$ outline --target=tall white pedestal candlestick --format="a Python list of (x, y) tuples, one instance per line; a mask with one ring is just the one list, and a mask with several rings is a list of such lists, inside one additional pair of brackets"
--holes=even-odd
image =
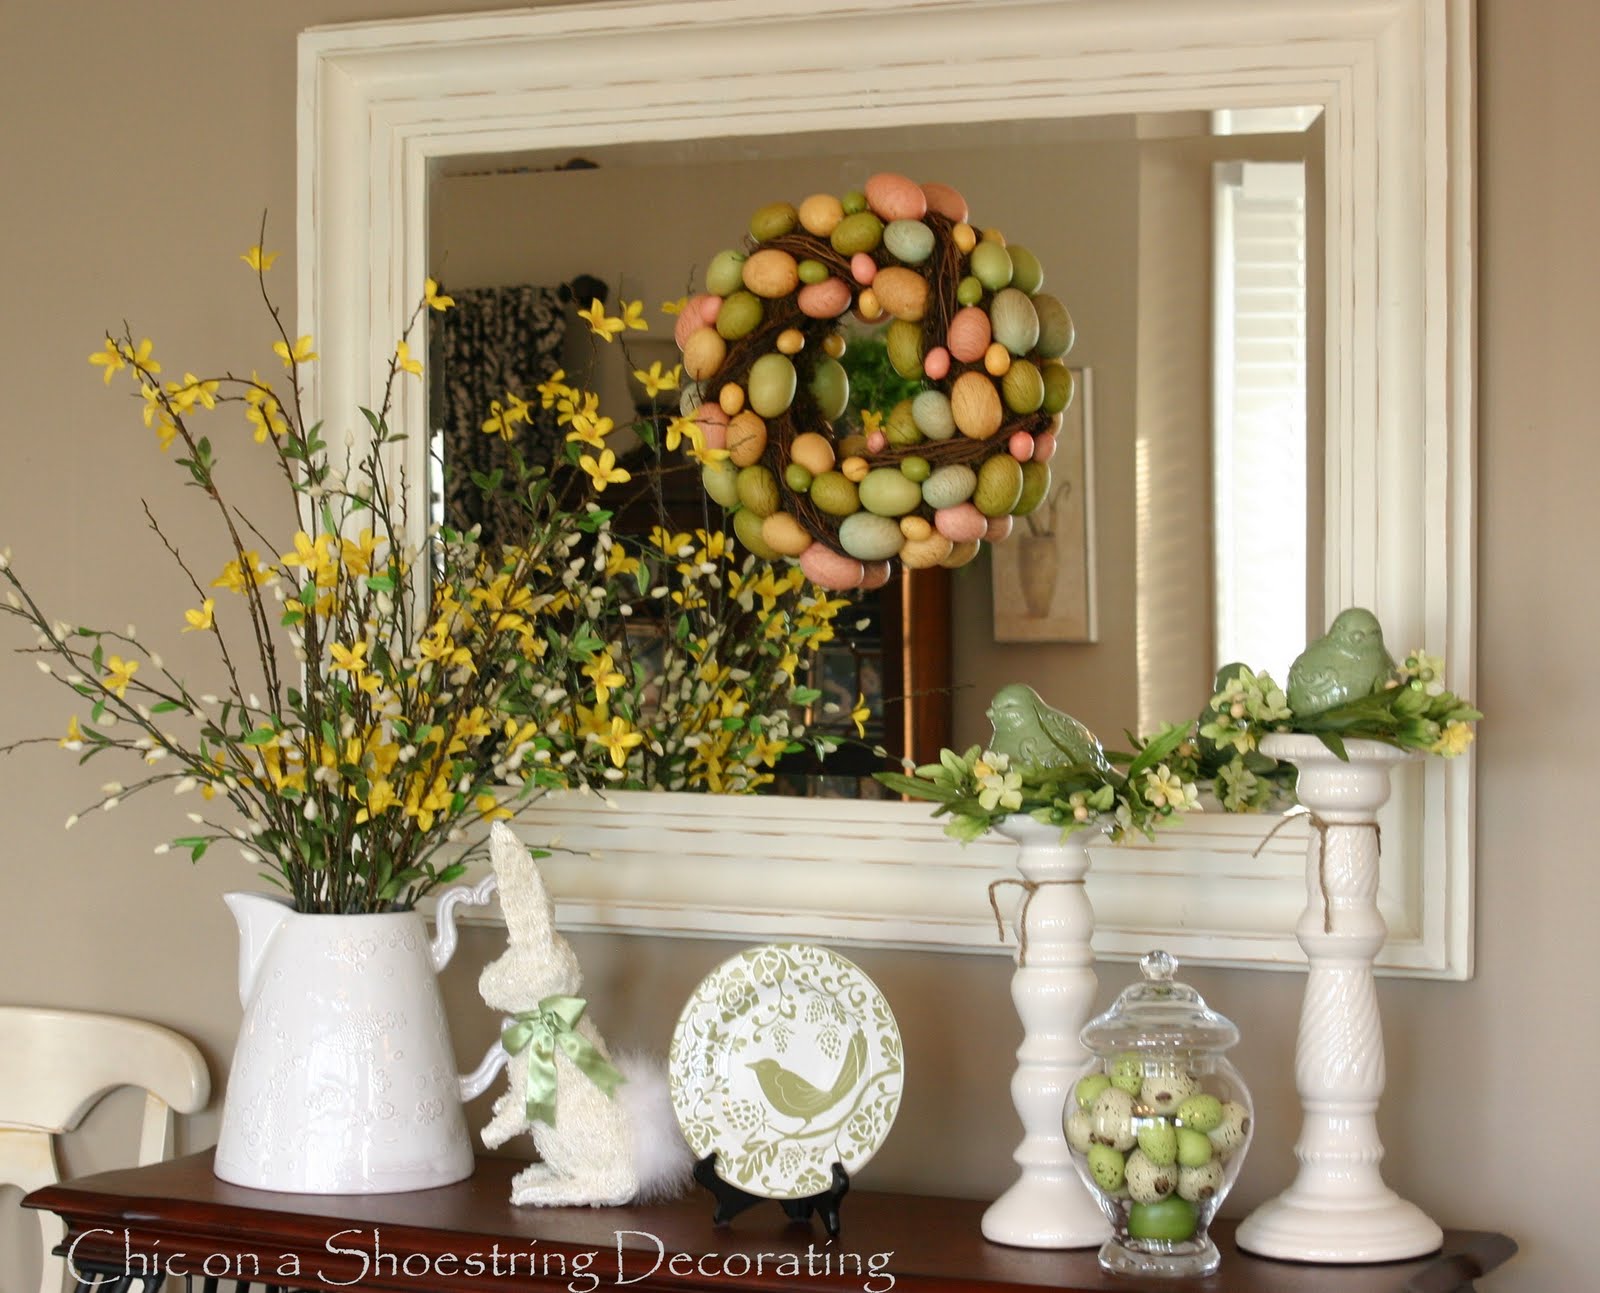
[(1385, 1059), (1372, 962), (1388, 933), (1378, 906), (1379, 842), (1375, 814), (1388, 797), (1390, 766), (1411, 756), (1382, 742), (1346, 741), (1349, 762), (1341, 761), (1314, 736), (1283, 734), (1266, 738), (1262, 750), (1299, 768), (1297, 796), (1314, 817), (1307, 862), (1308, 904), (1297, 925), (1297, 937), (1310, 962), (1296, 1053), (1296, 1082), (1305, 1115), (1295, 1152), (1301, 1166), (1287, 1191), (1257, 1209), (1238, 1228), (1239, 1247), (1266, 1257), (1329, 1263), (1370, 1263), (1406, 1259), (1434, 1251), (1442, 1244), (1441, 1228), (1384, 1184), (1379, 1167), (1384, 1152), (1376, 1128), (1376, 1111), (1385, 1083)]
[(1019, 816), (1005, 820), (998, 829), (1021, 845), (1018, 866), (1024, 886), (1015, 921), (1018, 967), (1012, 982), (1012, 996), (1025, 1031), (1010, 1092), (1026, 1133), (1014, 1156), (1022, 1175), (982, 1216), (982, 1234), (993, 1243), (1045, 1249), (1096, 1248), (1111, 1236), (1110, 1225), (1075, 1171), (1063, 1130), (1063, 1109), (1073, 1082), (1090, 1057), (1077, 1038), (1090, 1013), (1097, 985), (1090, 944), (1095, 918), (1083, 884), (1091, 861), (1086, 846), (1095, 833), (1081, 830), (1062, 842), (1060, 828)]

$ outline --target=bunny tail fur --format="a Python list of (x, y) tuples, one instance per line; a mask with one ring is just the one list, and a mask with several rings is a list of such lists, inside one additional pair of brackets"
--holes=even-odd
[(664, 1201), (682, 1196), (691, 1183), (694, 1157), (680, 1130), (669, 1096), (665, 1062), (645, 1053), (624, 1052), (614, 1056), (614, 1063), (626, 1080), (616, 1093), (626, 1112), (634, 1164), (639, 1184), (635, 1202), (647, 1203)]

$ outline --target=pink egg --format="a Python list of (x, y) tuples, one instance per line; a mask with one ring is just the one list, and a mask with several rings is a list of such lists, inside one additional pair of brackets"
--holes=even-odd
[(982, 359), (992, 339), (991, 325), (988, 314), (979, 306), (969, 306), (958, 310), (951, 320), (947, 336), (949, 351), (954, 358), (964, 363), (976, 363)]
[(955, 506), (938, 509), (935, 514), (934, 523), (937, 530), (954, 543), (972, 542), (982, 539), (987, 531), (988, 519), (969, 501)]
[(884, 586), (892, 575), (892, 564), (886, 560), (866, 563), (864, 570), (864, 575), (860, 588), (864, 591), (874, 591)]
[(870, 452), (876, 454), (882, 453), (886, 450), (888, 443), (885, 433), (880, 430), (875, 430), (867, 436), (867, 447)]
[(876, 277), (878, 267), (872, 256), (865, 252), (858, 252), (853, 255), (850, 262), (852, 275), (860, 286), (870, 286)]
[(717, 402), (705, 402), (700, 405), (694, 416), (694, 420), (700, 425), (707, 449), (725, 449), (727, 441), (728, 416)]
[(937, 182), (930, 182), (920, 186), (925, 198), (928, 209), (944, 216), (954, 222), (966, 221), (969, 217), (969, 207), (963, 196), (951, 186)]
[(886, 222), (900, 219), (919, 220), (927, 213), (928, 202), (923, 190), (906, 176), (890, 172), (881, 172), (870, 177), (863, 187), (870, 209)]
[(1012, 457), (1020, 463), (1028, 462), (1033, 458), (1035, 449), (1034, 438), (1030, 433), (1024, 430), (1018, 430), (1012, 434), (1008, 442), (1008, 449)]
[(832, 591), (847, 591), (860, 587), (865, 576), (865, 570), (861, 562), (836, 551), (819, 542), (814, 542), (799, 556), (800, 569), (810, 581), (820, 587)]
[[(700, 328), (714, 322), (716, 313), (720, 308), (722, 298), (707, 294), (700, 294), (690, 298), (676, 318), (673, 327), (674, 338), (680, 350), (684, 348), (689, 336)], [(715, 306), (709, 318), (705, 312), (705, 302), (714, 302)]]
[(714, 324), (719, 315), (724, 300), (721, 296), (713, 294), (702, 294), (699, 298), (698, 307), (705, 323), (709, 325)]
[(951, 361), (951, 354), (945, 347), (937, 346), (929, 350), (923, 360), (925, 374), (931, 381), (942, 381), (948, 374)]
[(990, 543), (1001, 543), (1011, 535), (1014, 523), (1012, 515), (1003, 515), (988, 519), (986, 530), (984, 537)]
[(1033, 447), (1032, 460), (1041, 463), (1047, 463), (1054, 457), (1057, 447), (1057, 436), (1052, 432), (1044, 432), (1035, 437)]
[(830, 319), (844, 313), (852, 304), (853, 294), (852, 287), (841, 278), (830, 277), (819, 283), (805, 285), (800, 288), (796, 298), (799, 310), (809, 318)]

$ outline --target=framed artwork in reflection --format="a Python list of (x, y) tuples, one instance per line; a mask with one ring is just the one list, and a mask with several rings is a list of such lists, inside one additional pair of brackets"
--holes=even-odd
[(1092, 369), (1074, 368), (1075, 393), (1064, 415), (1051, 468), (1053, 481), (1047, 498), (1028, 516), (1017, 518), (1010, 537), (992, 548), (994, 640), (1000, 643), (1045, 642), (1092, 643), (1097, 640), (1094, 555)]

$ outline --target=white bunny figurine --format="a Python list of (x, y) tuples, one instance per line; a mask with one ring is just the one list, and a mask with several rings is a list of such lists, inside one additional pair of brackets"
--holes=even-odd
[(514, 1204), (606, 1206), (678, 1193), (688, 1181), (693, 1159), (676, 1126), (660, 1064), (623, 1058), (614, 1067), (606, 1044), (578, 996), (583, 976), (571, 947), (554, 928), (553, 906), (535, 860), (510, 829), (497, 822), (491, 831), (490, 852), (509, 939), (507, 951), (482, 971), (478, 991), (487, 1005), (509, 1017), (502, 1036), (510, 1079), (481, 1138), (493, 1150), (523, 1131), (531, 1135), (541, 1160), (515, 1175), (511, 1200)]

